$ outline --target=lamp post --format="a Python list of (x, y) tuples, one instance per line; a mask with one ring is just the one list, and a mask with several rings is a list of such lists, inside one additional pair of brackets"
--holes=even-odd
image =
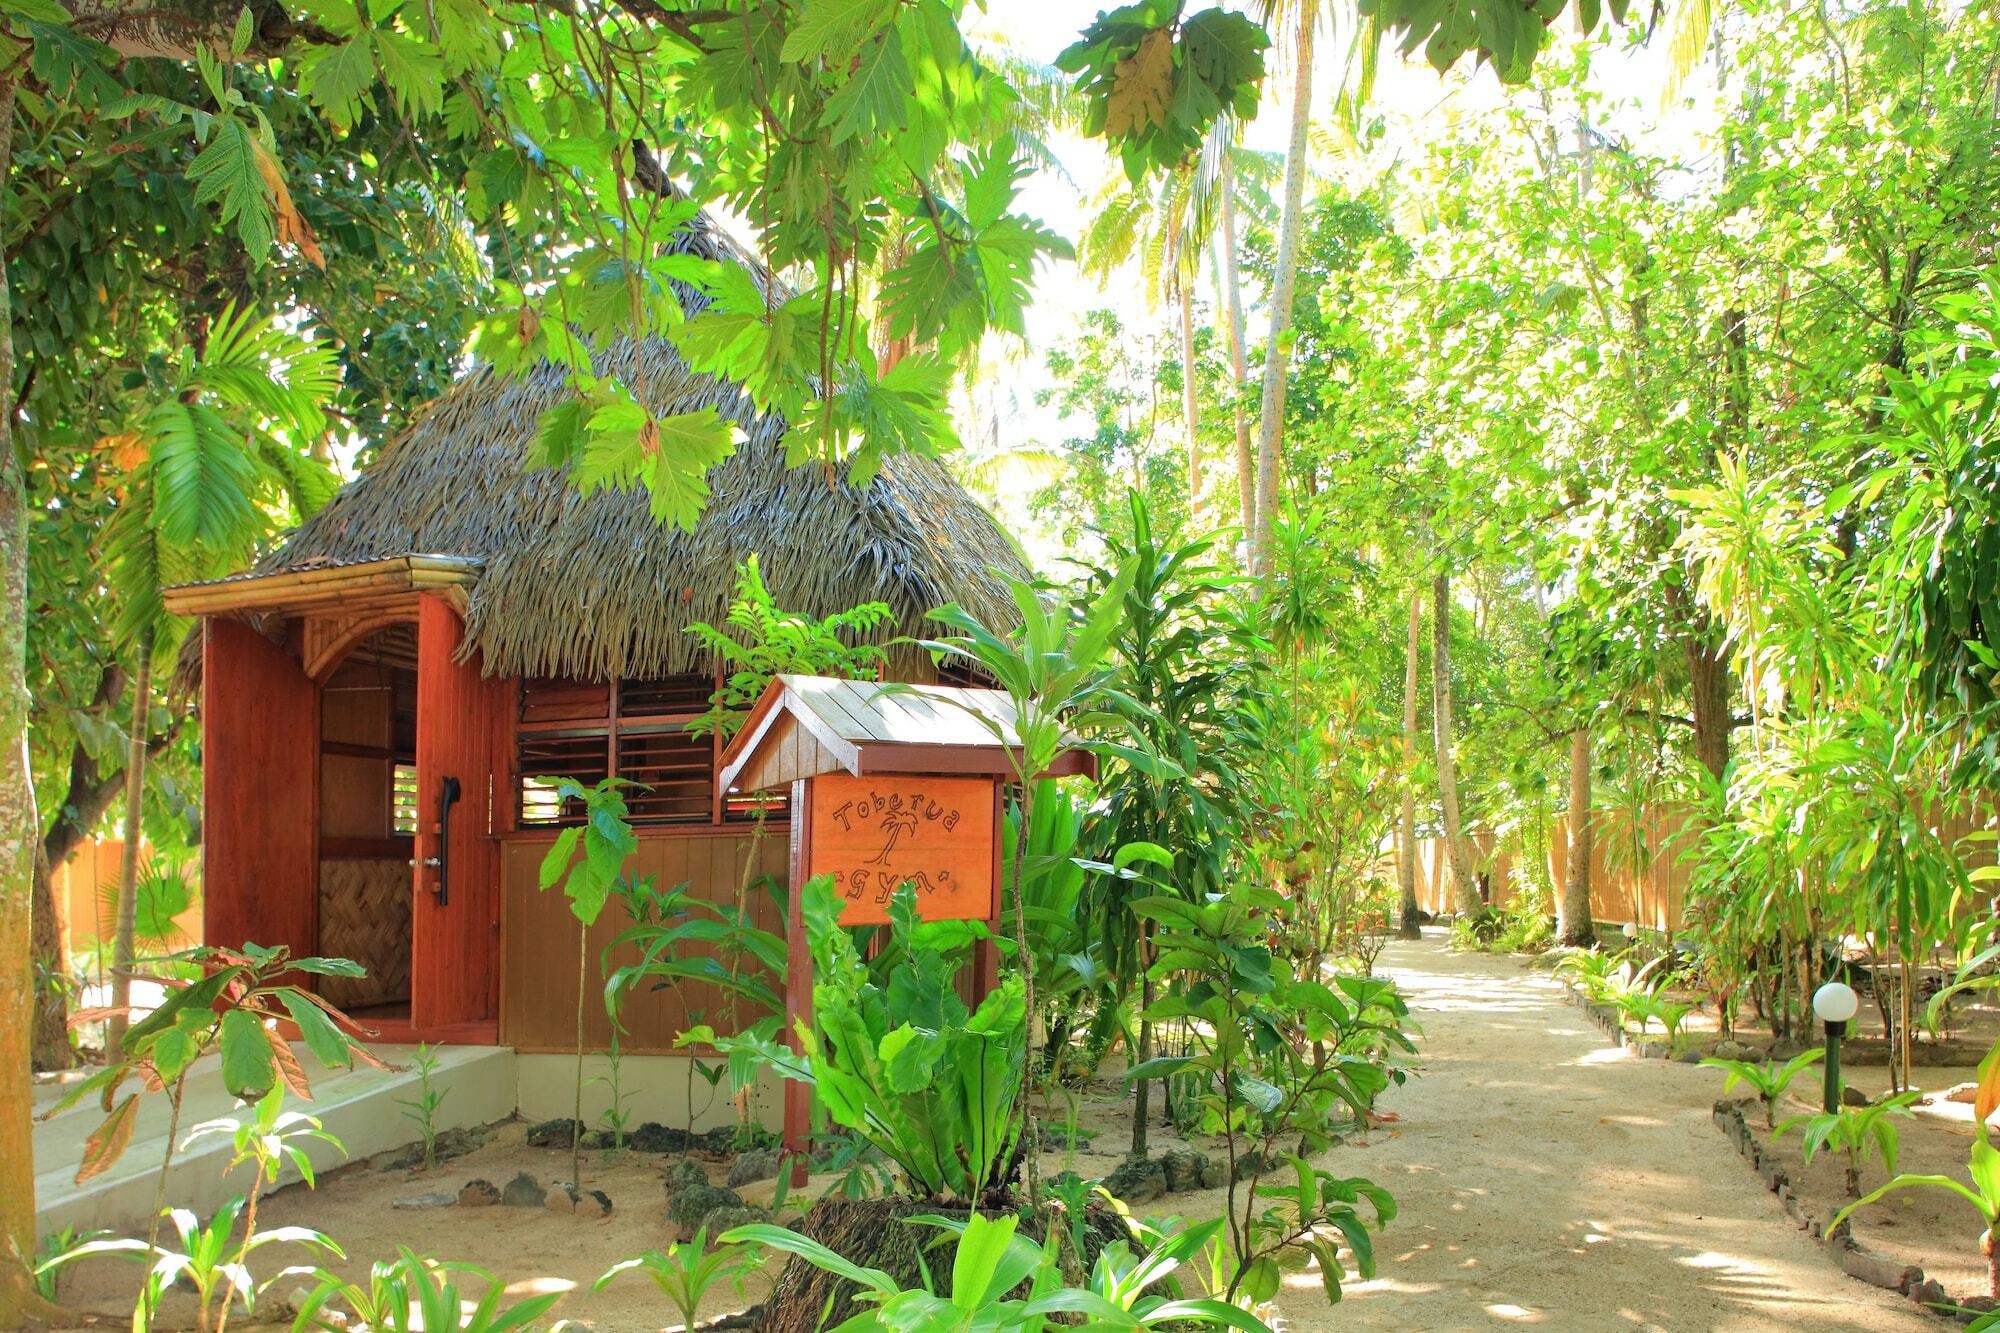
[(1839, 1068), (1839, 1044), (1846, 1031), (1847, 1024), (1858, 1011), (1858, 996), (1852, 988), (1840, 981), (1829, 981), (1815, 991), (1812, 1002), (1813, 1012), (1825, 1024), (1826, 1052), (1824, 1064), (1824, 1109), (1827, 1114), (1837, 1114), (1840, 1102), (1841, 1086)]

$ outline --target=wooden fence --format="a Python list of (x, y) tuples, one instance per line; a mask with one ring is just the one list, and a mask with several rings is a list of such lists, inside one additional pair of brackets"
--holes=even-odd
[[(1652, 930), (1677, 931), (1682, 927), (1685, 896), (1694, 869), (1689, 856), (1695, 835), (1685, 811), (1671, 809), (1649, 816), (1642, 825), (1612, 812), (1593, 811), (1592, 920), (1620, 925), (1632, 922)], [(1471, 835), (1478, 852), (1473, 870), (1486, 876), (1486, 900), (1503, 908), (1525, 885), (1522, 839), (1517, 837), (1498, 847), (1490, 830)], [(1449, 867), (1442, 837), (1417, 841), (1417, 899), (1427, 912), (1453, 912)], [(1994, 865), (1994, 845), (1990, 842), (1962, 842), (1967, 835), (1993, 826), (1992, 816), (1979, 812), (1949, 820), (1940, 835), (1957, 844), (1968, 866)], [(1567, 818), (1559, 815), (1549, 821), (1547, 883), (1559, 887), (1566, 875), (1568, 848)], [(1387, 858), (1394, 883), (1395, 852)]]
[[(1682, 858), (1691, 836), (1686, 829), (1686, 816), (1679, 812), (1653, 817), (1642, 828), (1602, 811), (1593, 813), (1592, 919), (1616, 924), (1631, 923), (1662, 931), (1679, 929), (1691, 868)], [(1473, 871), (1484, 876), (1485, 900), (1502, 908), (1526, 888), (1529, 870), (1517, 838), (1497, 847), (1494, 833), (1483, 830), (1470, 835), (1478, 851)], [(1417, 840), (1417, 899), (1427, 912), (1453, 912), (1449, 864), (1442, 837)], [(1565, 816), (1556, 816), (1548, 825), (1546, 877), (1549, 884), (1560, 885), (1567, 870), (1568, 826)]]

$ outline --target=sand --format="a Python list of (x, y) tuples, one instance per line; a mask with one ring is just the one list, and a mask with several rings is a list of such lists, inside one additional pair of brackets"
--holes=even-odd
[[(1392, 945), (1381, 966), (1407, 988), (1422, 1029), (1421, 1075), (1383, 1099), (1396, 1121), (1332, 1151), (1324, 1163), (1341, 1175), (1369, 1175), (1396, 1194), (1400, 1215), (1377, 1240), (1380, 1274), (1329, 1308), (1314, 1273), (1295, 1275), (1278, 1302), (1286, 1330), (1457, 1329), (1532, 1325), (1547, 1329), (1938, 1330), (1950, 1327), (1898, 1298), (1845, 1277), (1789, 1220), (1708, 1119), (1722, 1079), (1714, 1071), (1634, 1057), (1610, 1046), (1557, 984), (1513, 959), (1447, 952), (1436, 932), (1419, 943)], [(344, 1271), (364, 1275), (368, 1260), (406, 1244), (423, 1253), (477, 1263), (502, 1276), (515, 1293), (567, 1290), (555, 1314), (612, 1333), (672, 1328), (671, 1311), (641, 1276), (596, 1294), (589, 1284), (620, 1258), (668, 1243), (661, 1178), (672, 1157), (591, 1155), (584, 1182), (613, 1196), (614, 1217), (588, 1220), (507, 1208), (391, 1210), (389, 1200), (528, 1170), (545, 1182), (567, 1176), (568, 1153), (527, 1147), (519, 1124), (501, 1127), (492, 1144), (425, 1174), (348, 1168), (313, 1192), (292, 1188), (265, 1201), (265, 1223), (316, 1225), (342, 1240), (356, 1257)], [(1112, 1069), (1078, 1096), (1077, 1124), (1097, 1132), (1089, 1152), (1044, 1152), (1042, 1170), (1101, 1175), (1115, 1167), (1128, 1141), (1130, 1113)], [(70, 1308), (129, 1313), (130, 1270), (100, 1261), (64, 1292)], [(1220, 1190), (1169, 1195), (1136, 1210), (1148, 1216), (1215, 1217), (1223, 1204)], [(722, 1289), (703, 1308), (708, 1318), (757, 1299), (767, 1279), (760, 1274), (742, 1299)], [(1180, 1142), (1156, 1125), (1149, 1145), (1156, 1154)], [(770, 1183), (744, 1190), (754, 1200), (769, 1198)], [(267, 1272), (289, 1261), (266, 1249)], [(832, 1182), (816, 1176), (808, 1196)]]

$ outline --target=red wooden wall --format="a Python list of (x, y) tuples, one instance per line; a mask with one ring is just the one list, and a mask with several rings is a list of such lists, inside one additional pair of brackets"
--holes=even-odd
[(317, 799), (320, 711), (317, 687), (285, 650), (244, 624), (220, 617), (204, 620), (203, 741), (205, 942), (234, 949), (249, 940), (265, 946), (288, 945), (296, 956), (315, 953), (317, 934)]
[[(456, 662), (464, 625), (453, 607), (437, 597), (421, 597), (418, 625), (417, 733), (418, 833), (415, 852), (419, 860), (413, 918), (411, 1019), (419, 1028), (496, 1019), (498, 1012), (499, 958), (499, 846), (492, 821), (496, 803), (508, 797), (499, 784), (505, 769), (500, 745), (511, 717), (513, 682), (482, 678), (478, 664)], [(420, 863), (439, 854), (437, 811), (443, 777), (458, 777), (462, 796), (449, 815), (449, 901), (440, 907), (436, 894), (438, 869)]]

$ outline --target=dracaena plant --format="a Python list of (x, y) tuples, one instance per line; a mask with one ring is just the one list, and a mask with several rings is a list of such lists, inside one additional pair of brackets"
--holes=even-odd
[(872, 974), (837, 921), (844, 903), (829, 877), (817, 877), (801, 888), (801, 905), (815, 966), (812, 1019), (796, 1027), (803, 1051), (796, 1054), (756, 1031), (715, 1041), (732, 1059), (746, 1055), (792, 1079), (810, 1084), (832, 1120), (871, 1143), (901, 1168), (906, 1190), (915, 1197), (975, 1204), (1003, 1184), (1020, 1131), (1013, 1111), (1023, 1084), (1026, 1012), (1023, 982), (1011, 972), (974, 1010), (969, 1010), (953, 985), (959, 965), (919, 936), (915, 893), (906, 883), (891, 898), (891, 946), (903, 951), (905, 963), (885, 980)]

